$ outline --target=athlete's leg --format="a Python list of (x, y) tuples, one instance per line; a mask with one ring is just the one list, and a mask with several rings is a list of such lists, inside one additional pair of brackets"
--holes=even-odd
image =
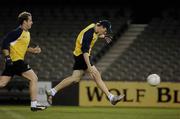
[(46, 106), (38, 105), (37, 100), (37, 91), (38, 91), (37, 87), (38, 77), (37, 76), (32, 69), (31, 69), (27, 71), (22, 73), (22, 76), (29, 80), (30, 82), (29, 86), (30, 90), (31, 102), (31, 110), (34, 111), (42, 110), (46, 109)]
[(9, 76), (0, 76), (0, 88), (2, 88), (6, 86), (11, 79), (13, 77)]
[(54, 96), (57, 92), (70, 85), (74, 83), (75, 83), (79, 82), (82, 77), (84, 73), (84, 71), (82, 70), (74, 70), (71, 76), (68, 77), (64, 79), (58, 84), (53, 88), (48, 91), (46, 91), (47, 98), (47, 102), (48, 100), (49, 104), (52, 104), (52, 96)]
[(38, 77), (37, 76), (32, 69), (30, 70), (29, 70), (25, 72), (22, 73), (22, 76), (29, 80), (30, 82), (29, 86), (30, 90), (31, 101), (32, 100), (33, 101), (37, 100), (37, 87)]
[(84, 71), (82, 70), (74, 70), (71, 76), (68, 77), (63, 80), (57, 85), (53, 88), (57, 91), (57, 92), (66, 87), (74, 83), (75, 83), (79, 82), (82, 77), (84, 73)]
[(106, 95), (107, 97), (110, 93), (107, 87), (103, 81), (99, 72), (95, 66), (92, 66), (92, 67), (94, 71), (93, 76), (92, 74), (93, 78), (98, 86)]
[(93, 70), (93, 74), (91, 75), (100, 89), (104, 92), (109, 99), (112, 104), (114, 105), (121, 100), (124, 96), (125, 95), (115, 96), (109, 92), (109, 91), (107, 87), (103, 81), (99, 72), (95, 66), (92, 66)]

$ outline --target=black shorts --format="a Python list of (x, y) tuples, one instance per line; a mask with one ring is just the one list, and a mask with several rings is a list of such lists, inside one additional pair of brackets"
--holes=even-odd
[[(74, 55), (74, 60), (75, 62), (74, 63), (73, 70), (86, 70), (87, 69), (87, 65), (84, 59), (84, 57), (82, 53), (81, 55), (77, 56)], [(89, 56), (91, 66), (93, 66), (93, 64), (90, 57)]]
[(21, 76), (23, 72), (25, 72), (31, 69), (29, 65), (22, 60), (20, 60), (13, 62), (13, 65), (11, 66), (5, 66), (5, 70), (3, 71), (2, 76), (9, 76), (14, 77), (12, 76), (17, 75)]

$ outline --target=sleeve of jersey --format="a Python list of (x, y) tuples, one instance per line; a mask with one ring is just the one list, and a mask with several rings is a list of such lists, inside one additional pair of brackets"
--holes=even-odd
[(2, 49), (6, 49), (9, 50), (10, 43), (18, 39), (20, 36), (22, 32), (21, 30), (15, 30), (9, 33), (4, 37), (2, 45)]
[(88, 53), (89, 51), (91, 42), (93, 38), (93, 29), (89, 29), (91, 30), (86, 31), (83, 36), (82, 43), (82, 48), (81, 49), (83, 53)]

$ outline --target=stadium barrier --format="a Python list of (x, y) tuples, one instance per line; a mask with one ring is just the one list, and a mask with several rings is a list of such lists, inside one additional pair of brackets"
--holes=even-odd
[[(111, 92), (118, 95), (122, 93), (126, 95), (125, 96), (117, 105), (117, 106), (130, 107), (180, 107), (180, 83), (176, 83), (164, 82), (159, 85), (160, 86), (154, 87), (153, 87), (149, 85), (145, 82), (130, 82), (110, 81), (105, 81), (106, 84)], [(103, 93), (96, 85), (93, 81), (81, 81), (79, 85), (79, 105), (82, 106), (112, 106), (109, 102), (107, 97)]]
[[(105, 81), (106, 84), (111, 92), (118, 95), (122, 93), (126, 96), (115, 106), (120, 107), (175, 107), (180, 108), (180, 83), (176, 82), (163, 82), (159, 85), (157, 87), (153, 87), (149, 85), (145, 82), (131, 82), (111, 81)], [(64, 89), (56, 94), (56, 95), (53, 99), (53, 105), (58, 105), (81, 106), (112, 106), (109, 102), (107, 97), (103, 93), (97, 86), (93, 81), (88, 80), (86, 81), (81, 81), (81, 82)], [(17, 81), (17, 83), (15, 82), (10, 83), (6, 88), (2, 89), (0, 89), (0, 104), (6, 104), (11, 105), (9, 104), (24, 105), (29, 105), (30, 97), (29, 98), (29, 93), (28, 82), (24, 81)], [(47, 103), (46, 99), (45, 90), (50, 88), (53, 87), (59, 83), (59, 81), (55, 81), (49, 82), (40, 81), (38, 84), (39, 89), (38, 92), (38, 100), (42, 103)]]

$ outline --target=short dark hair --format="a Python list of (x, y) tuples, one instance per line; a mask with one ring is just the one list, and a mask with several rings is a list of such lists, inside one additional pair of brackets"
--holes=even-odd
[(102, 26), (107, 29), (108, 32), (111, 33), (112, 33), (111, 24), (111, 22), (107, 20), (102, 20), (98, 22), (100, 24), (97, 26)]
[(22, 25), (24, 20), (26, 20), (27, 21), (29, 16), (31, 16), (31, 13), (24, 11), (25, 12), (21, 12), (18, 16), (18, 22), (21, 26)]

